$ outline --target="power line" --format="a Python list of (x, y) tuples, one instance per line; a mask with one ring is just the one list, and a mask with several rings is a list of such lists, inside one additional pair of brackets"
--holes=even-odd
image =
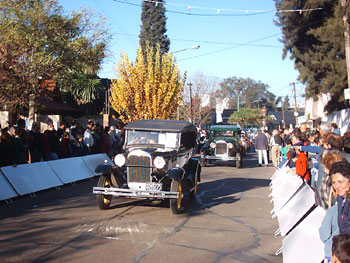
[[(213, 41), (199, 40), (187, 39), (183, 39), (171, 38), (171, 41), (178, 41), (187, 42), (202, 43), (220, 45), (242, 45), (242, 43), (230, 42), (223, 42)], [(263, 47), (279, 48), (283, 48), (283, 46), (269, 45), (248, 44), (245, 44), (246, 46)], [(135, 37), (140, 37), (137, 35), (121, 33), (115, 33), (113, 34), (120, 35)]]
[(200, 55), (194, 56), (191, 57), (178, 60), (179, 61), (183, 61), (187, 60), (204, 56), (211, 55), (217, 53), (226, 51), (232, 49), (237, 48), (243, 46), (245, 46), (252, 43), (264, 40), (270, 38), (274, 37), (281, 34), (282, 33), (277, 33), (279, 34), (276, 34), (262, 38), (237, 45), (236, 46), (223, 49), (215, 51)]
[[(160, 2), (156, 0), (142, 0), (145, 2), (153, 3), (157, 5), (162, 4), (165, 6), (172, 6), (186, 8), (188, 9), (188, 12), (175, 11), (166, 9), (166, 12), (184, 15), (193, 16), (211, 17), (224, 16), (250, 16), (271, 13), (275, 14), (279, 13), (292, 12), (300, 12), (298, 13), (317, 11), (325, 9), (323, 8), (297, 9), (281, 10), (282, 9), (276, 10), (247, 10), (249, 9), (243, 10), (236, 9), (216, 8), (201, 7), (197, 6), (183, 5), (165, 2)], [(215, 14), (201, 13), (191, 13), (191, 9), (199, 9), (213, 11), (217, 12)], [(120, 0), (113, 0), (113, 1), (124, 4), (141, 7), (143, 5)], [(231, 13), (221, 13), (223, 12), (233, 12)]]

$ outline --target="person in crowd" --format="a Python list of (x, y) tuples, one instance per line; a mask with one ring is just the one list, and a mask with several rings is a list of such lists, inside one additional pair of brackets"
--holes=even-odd
[(255, 139), (255, 148), (258, 153), (258, 158), (259, 166), (262, 166), (262, 158), (264, 158), (264, 162), (265, 166), (268, 166), (267, 152), (268, 144), (268, 140), (266, 136), (260, 131), (262, 130), (258, 130), (258, 134)]
[[(319, 199), (316, 203), (320, 206), (326, 209), (330, 207), (335, 203), (335, 199), (333, 195), (332, 186), (332, 181), (330, 175), (329, 177), (329, 172), (333, 164), (337, 162), (344, 161), (345, 161), (345, 159), (340, 151), (336, 150), (329, 149), (325, 150), (322, 156), (321, 161), (323, 165), (324, 174), (321, 186), (319, 195)], [(318, 191), (314, 193), (318, 196)]]
[(308, 159), (305, 153), (305, 152), (300, 151), (299, 147), (295, 149), (296, 154), (296, 158), (295, 156), (293, 160), (295, 162), (296, 172), (297, 176), (298, 175), (304, 180), (308, 183), (310, 183), (310, 177), (308, 163)]
[(72, 144), (72, 152), (74, 157), (80, 156), (84, 156), (90, 153), (87, 147), (83, 142), (83, 138), (82, 134), (77, 134), (76, 137), (76, 142), (73, 146)]
[(285, 140), (288, 138), (292, 139), (291, 138), (291, 135), (289, 129), (285, 129), (283, 132), (283, 142), (285, 146), (286, 144)]
[(350, 235), (342, 234), (344, 235), (335, 235), (333, 238), (332, 251), (332, 255), (331, 262), (334, 263), (350, 263)]
[(279, 168), (281, 168), (289, 159), (289, 152), (292, 146), (291, 139), (289, 136), (285, 139), (285, 145), (284, 147), (280, 149), (280, 152), (282, 156), (281, 163), (279, 164)]
[(346, 153), (350, 154), (350, 138), (347, 138), (343, 139), (343, 151)]
[(322, 122), (319, 127), (319, 131), (321, 136), (322, 136), (328, 133), (332, 132), (332, 128), (331, 123), (327, 122)]
[(332, 250), (332, 243), (333, 237), (339, 234), (338, 220), (337, 217), (338, 217), (337, 206), (335, 205), (330, 207), (327, 211), (325, 216), (322, 221), (321, 226), (319, 230), (320, 239), (324, 244), (324, 249), (325, 259), (323, 262), (329, 263), (331, 262)]
[(120, 138), (117, 135), (115, 126), (111, 126), (110, 128), (110, 132), (109, 132), (111, 144), (113, 155), (116, 155), (117, 154), (117, 150), (119, 146), (120, 142)]
[[(15, 127), (14, 146), (14, 164), (25, 164), (29, 162), (30, 164), (30, 157), (27, 146), (25, 144), (20, 136), (21, 132), (21, 130), (18, 126), (16, 129)], [(11, 132), (11, 128), (12, 128), (11, 126), (10, 130)]]
[(56, 134), (58, 135), (56, 135), (60, 141), (61, 141), (63, 137), (63, 133), (65, 132), (67, 124), (66, 126), (65, 122), (61, 122), (63, 123), (60, 123), (59, 128), (58, 127)]
[(69, 133), (66, 131), (64, 131), (62, 137), (60, 145), (59, 157), (62, 159), (63, 158), (68, 158), (72, 157), (72, 147), (71, 142), (69, 137)]
[(111, 159), (113, 156), (113, 154), (111, 140), (109, 133), (110, 127), (108, 126), (106, 126), (103, 131), (101, 142), (101, 153), (106, 153)]
[(274, 129), (272, 135), (270, 139), (271, 153), (271, 157), (273, 165), (273, 166), (277, 168), (279, 164), (280, 150), (281, 145), (282, 147), (282, 138), (281, 138), (278, 130), (276, 129)]
[(26, 124), (25, 120), (20, 118), (20, 119), (17, 120), (18, 135), (27, 148), (29, 148), (30, 139), (29, 134), (29, 133), (26, 129)]
[(0, 167), (12, 165), (14, 164), (14, 157), (15, 159), (14, 152), (14, 143), (15, 129), (14, 127), (10, 127), (7, 131), (3, 131), (1, 135), (0, 148)]
[(88, 151), (90, 154), (93, 153), (94, 139), (92, 135), (92, 131), (93, 127), (94, 124), (92, 120), (89, 120), (84, 133), (83, 140), (85, 146), (87, 147)]
[(102, 128), (100, 124), (98, 123), (97, 122), (95, 126), (94, 124), (92, 131), (92, 135), (94, 139), (93, 153), (101, 153), (102, 136), (103, 134)]
[(346, 161), (340, 161), (342, 162), (337, 162), (333, 164), (330, 170), (330, 175), (332, 179), (332, 185), (337, 195), (336, 199), (338, 211), (338, 218), (339, 234), (350, 234), (350, 164)]
[(32, 163), (36, 162), (40, 162), (42, 159), (42, 148), (43, 140), (39, 125), (37, 122), (33, 122), (31, 131), (30, 132), (30, 139), (29, 148), (31, 156), (31, 161)]
[(290, 149), (289, 154), (289, 161), (288, 165), (291, 169), (292, 168), (296, 167), (296, 163), (297, 157), (296, 148), (297, 150), (296, 146), (302, 146), (304, 143), (299, 135), (299, 131), (297, 131), (292, 134), (291, 140), (293, 147)]
[(47, 137), (49, 146), (49, 159), (51, 160), (55, 160), (59, 159), (58, 153), (59, 151), (59, 139), (57, 136), (57, 132), (55, 129), (53, 124), (51, 123), (50, 122), (48, 132), (46, 132)]
[(331, 123), (331, 128), (332, 126), (331, 130), (332, 132), (338, 135), (340, 135), (340, 131), (336, 123)]

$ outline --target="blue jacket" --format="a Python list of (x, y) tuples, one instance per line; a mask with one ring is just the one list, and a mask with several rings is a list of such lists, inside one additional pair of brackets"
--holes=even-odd
[(320, 237), (325, 246), (325, 257), (331, 257), (332, 241), (333, 236), (337, 235), (339, 234), (338, 219), (337, 221), (338, 214), (337, 205), (333, 205), (335, 206), (332, 206), (328, 209), (320, 227), (319, 231)]
[(258, 150), (267, 150), (268, 146), (268, 140), (266, 136), (263, 134), (261, 133), (257, 135), (255, 139), (255, 149)]
[(350, 200), (348, 199), (346, 199), (340, 196), (338, 196), (336, 200), (337, 201), (338, 211), (338, 220), (339, 230), (340, 234), (350, 234)]

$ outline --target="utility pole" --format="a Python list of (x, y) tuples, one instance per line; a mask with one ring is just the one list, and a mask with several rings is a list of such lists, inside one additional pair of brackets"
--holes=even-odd
[(298, 124), (298, 114), (297, 107), (296, 92), (295, 84), (293, 81), (292, 85), (293, 87), (294, 103), (294, 114), (296, 123), (296, 127)]
[(190, 113), (191, 123), (193, 123), (193, 112), (192, 97), (192, 83), (187, 84), (189, 85), (190, 97)]
[[(344, 35), (345, 39), (345, 52), (346, 58), (347, 74), (348, 84), (348, 88), (350, 88), (350, 30), (349, 19), (347, 14), (345, 11), (343, 18), (345, 29)], [(348, 5), (349, 0), (341, 0), (341, 3), (345, 10)]]
[(284, 98), (282, 105), (282, 112), (283, 126), (284, 130), (286, 128), (285, 119), (285, 109), (284, 108), (285, 100)]

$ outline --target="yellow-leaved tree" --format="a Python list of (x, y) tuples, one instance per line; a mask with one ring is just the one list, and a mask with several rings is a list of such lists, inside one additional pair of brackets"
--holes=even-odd
[(148, 57), (144, 58), (141, 46), (138, 50), (136, 61), (132, 64), (129, 60), (127, 54), (122, 53), (118, 66), (117, 78), (111, 83), (111, 104), (115, 111), (119, 113), (120, 119), (123, 123), (143, 119), (167, 119), (174, 114), (182, 98), (182, 94), (185, 82), (186, 74), (181, 78), (180, 72), (177, 66), (176, 62), (171, 53), (161, 55), (159, 44), (155, 50), (147, 45), (145, 54)]

